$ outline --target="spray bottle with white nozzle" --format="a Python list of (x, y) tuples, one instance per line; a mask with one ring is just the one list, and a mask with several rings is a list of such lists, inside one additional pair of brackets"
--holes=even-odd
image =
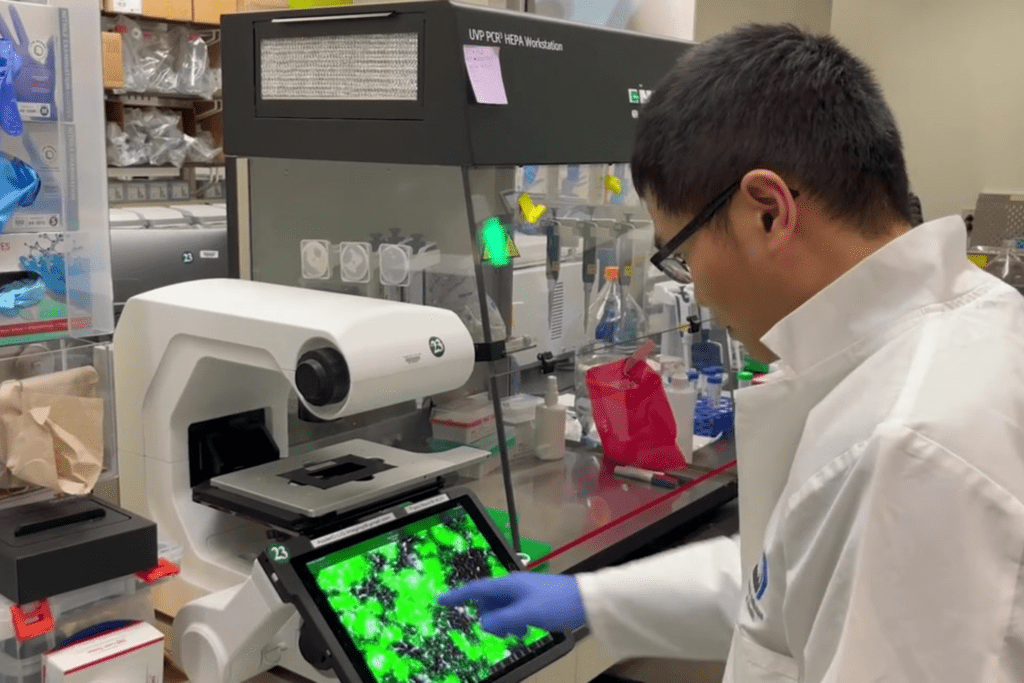
[(565, 455), (565, 440), (566, 408), (558, 403), (559, 397), (557, 379), (556, 375), (548, 375), (544, 405), (537, 406), (536, 412), (535, 427), (536, 451), (537, 457), (543, 460), (555, 460), (562, 459)]

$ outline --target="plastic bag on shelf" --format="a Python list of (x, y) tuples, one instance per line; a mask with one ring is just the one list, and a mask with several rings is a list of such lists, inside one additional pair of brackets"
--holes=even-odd
[(136, 92), (143, 92), (147, 89), (150, 79), (147, 75), (145, 66), (142, 62), (143, 34), (141, 27), (137, 22), (122, 16), (116, 20), (115, 30), (122, 34), (122, 43), (124, 70), (124, 81), (126, 90)]
[(222, 89), (222, 70), (219, 68), (211, 68), (209, 72), (210, 73), (211, 83), (213, 89), (212, 93), (215, 94), (220, 93)]
[(143, 118), (141, 110), (131, 109), (127, 109), (125, 112), (124, 132), (128, 139), (128, 145), (140, 158), (140, 164), (148, 163), (147, 140), (147, 134), (143, 124)]
[(221, 153), (221, 148), (215, 146), (215, 142), (212, 134), (208, 131), (202, 130), (194, 137), (186, 135), (185, 138), (188, 144), (187, 151), (187, 160), (191, 162), (208, 163), (215, 161)]
[(215, 77), (210, 66), (208, 45), (198, 33), (186, 31), (183, 27), (179, 27), (172, 32), (177, 45), (179, 57), (177, 89), (179, 93), (210, 99), (219, 88), (219, 73)]
[(186, 158), (189, 144), (181, 128), (181, 117), (177, 112), (162, 110), (154, 108), (128, 109), (125, 115), (125, 128), (131, 145), (137, 145), (144, 150), (145, 157), (149, 164), (157, 166), (168, 164), (181, 168)]
[(155, 109), (142, 110), (147, 115), (146, 124), (148, 136), (148, 152), (151, 164), (155, 166), (169, 164), (179, 168), (183, 165), (187, 153), (188, 143), (182, 130), (180, 116), (173, 112), (167, 112)]
[(177, 67), (176, 49), (177, 47), (175, 39), (171, 32), (164, 27), (159, 27), (152, 31), (153, 38), (148, 44), (151, 51), (149, 54), (156, 64), (150, 90), (157, 93), (174, 93), (178, 91), (179, 73)]
[(122, 34), (125, 76), (125, 89), (130, 92), (175, 92), (178, 78), (175, 63), (173, 44), (170, 32), (162, 26), (146, 27), (130, 18), (122, 16), (117, 19), (116, 29)]
[(106, 128), (106, 140), (107, 158), (110, 165), (121, 167), (140, 165), (146, 163), (146, 155), (143, 147), (133, 143), (128, 134), (116, 123), (108, 122)]

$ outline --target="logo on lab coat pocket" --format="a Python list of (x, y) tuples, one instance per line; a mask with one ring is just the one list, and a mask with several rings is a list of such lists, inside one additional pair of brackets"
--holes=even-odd
[(767, 556), (763, 553), (759, 563), (753, 569), (746, 599), (746, 604), (751, 620), (760, 621), (764, 619), (764, 614), (759, 604), (767, 589), (769, 578)]

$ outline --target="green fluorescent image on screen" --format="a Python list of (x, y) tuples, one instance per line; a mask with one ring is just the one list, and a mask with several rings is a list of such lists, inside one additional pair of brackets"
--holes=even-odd
[(473, 520), (463, 508), (455, 508), (410, 524), (385, 536), (331, 554), (311, 562), (307, 566), (334, 613), (365, 660), (368, 668), (379, 683), (477, 683), (494, 675), (494, 666), (517, 660), (551, 635), (535, 628), (524, 637), (500, 638), (482, 631), (475, 607), (443, 608), (436, 603), (439, 595), (476, 579), (508, 574)]

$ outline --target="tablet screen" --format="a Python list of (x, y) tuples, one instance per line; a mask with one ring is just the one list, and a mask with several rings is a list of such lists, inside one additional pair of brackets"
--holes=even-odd
[(347, 653), (369, 683), (485, 683), (556, 643), (554, 636), (535, 628), (524, 637), (499, 638), (481, 630), (476, 607), (446, 608), (437, 605), (437, 596), (476, 579), (502, 576), (510, 572), (473, 516), (462, 506), (451, 502), (443, 509), (412, 520), (407, 518), (376, 531), (373, 537), (312, 559), (303, 558), (313, 594)]

